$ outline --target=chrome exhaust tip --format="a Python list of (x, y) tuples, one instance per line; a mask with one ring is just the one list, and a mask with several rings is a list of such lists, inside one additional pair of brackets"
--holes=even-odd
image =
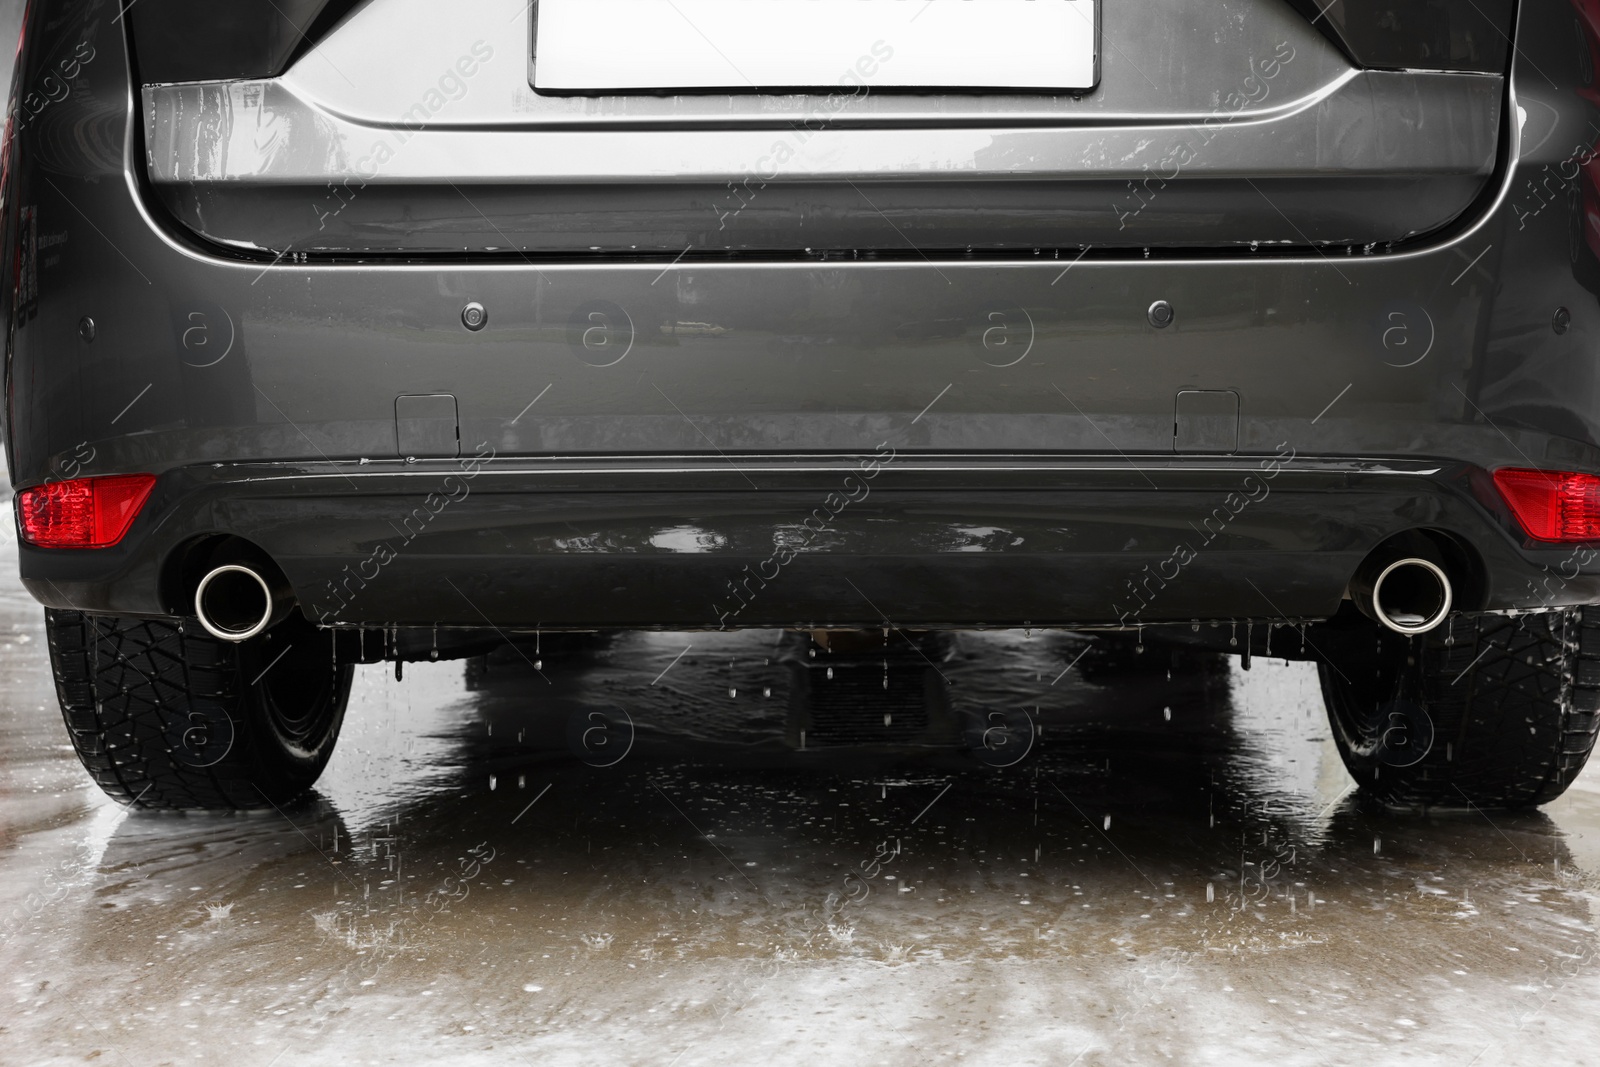
[(1408, 636), (1426, 633), (1441, 625), (1448, 616), (1453, 602), (1453, 586), (1444, 569), (1435, 562), (1419, 557), (1404, 557), (1388, 563), (1372, 578), (1369, 595), (1370, 615), (1391, 631)]
[(263, 633), (272, 623), (281, 600), (264, 577), (251, 567), (237, 564), (217, 566), (204, 576), (197, 585), (194, 603), (197, 616), (203, 628), (215, 638), (232, 642), (242, 642)]

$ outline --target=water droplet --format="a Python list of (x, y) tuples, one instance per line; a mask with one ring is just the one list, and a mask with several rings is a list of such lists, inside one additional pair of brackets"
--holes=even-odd
[(737, 688), (730, 686), (728, 690), (729, 699), (736, 698), (737, 694)]
[(1172, 710), (1169, 705), (1163, 708), (1164, 720), (1170, 722), (1172, 717)]
[(832, 680), (834, 674), (833, 669), (831, 666), (826, 669), (826, 677), (828, 680)]
[(1111, 815), (1105, 814), (1103, 821), (1103, 829), (1109, 830), (1111, 823)]
[(770, 686), (763, 688), (763, 698), (770, 698), (772, 690)]
[(497, 777), (492, 774), (489, 777), (489, 791), (495, 791), (497, 784)]
[(1206, 889), (1206, 899), (1207, 903), (1213, 903), (1215, 899), (1215, 890), (1214, 883), (1208, 882)]

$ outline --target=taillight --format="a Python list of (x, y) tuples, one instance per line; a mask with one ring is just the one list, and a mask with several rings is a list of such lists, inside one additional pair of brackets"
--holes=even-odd
[(121, 541), (153, 489), (156, 479), (152, 474), (133, 475), (65, 480), (21, 491), (17, 498), (22, 541), (38, 547), (94, 549), (114, 546)]
[(1577, 473), (1517, 468), (1507, 468), (1494, 472), (1494, 482), (1521, 526), (1535, 540), (1557, 542), (1577, 542), (1600, 541), (1600, 476)]

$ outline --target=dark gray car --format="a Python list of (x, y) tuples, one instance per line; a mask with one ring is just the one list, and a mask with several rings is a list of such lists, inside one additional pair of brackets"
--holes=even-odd
[(107, 792), (148, 807), (251, 806), (288, 799), (315, 781), (338, 734), (355, 662), (469, 656), (560, 630), (786, 628), (819, 632), (1054, 626), (1233, 653), (1316, 658), (1340, 751), (1362, 787), (1390, 804), (1528, 806), (1559, 796), (1590, 753), (1600, 702), (1600, 387), (1597, 0), (468, 0), (32, 0), (22, 38), (4, 151), (5, 436), (27, 589), (45, 604), (62, 710), (82, 761)]

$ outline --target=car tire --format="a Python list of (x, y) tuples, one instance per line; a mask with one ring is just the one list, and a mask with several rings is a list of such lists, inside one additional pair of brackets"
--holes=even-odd
[(1319, 669), (1334, 739), (1347, 768), (1366, 795), (1393, 807), (1526, 808), (1560, 797), (1583, 767), (1593, 748), (1600, 719), (1600, 608), (1588, 607), (1511, 615), (1453, 616), (1431, 633), (1409, 640), (1372, 625), (1335, 635), (1325, 644)]
[(353, 666), (336, 662), (333, 636), (296, 615), (256, 638), (236, 645), (211, 637), (193, 620), (164, 621), (92, 616), (70, 611), (46, 610), (46, 628), (58, 699), (78, 758), (94, 780), (113, 799), (138, 808), (224, 810), (278, 806), (310, 789), (332, 756), (350, 692)]

